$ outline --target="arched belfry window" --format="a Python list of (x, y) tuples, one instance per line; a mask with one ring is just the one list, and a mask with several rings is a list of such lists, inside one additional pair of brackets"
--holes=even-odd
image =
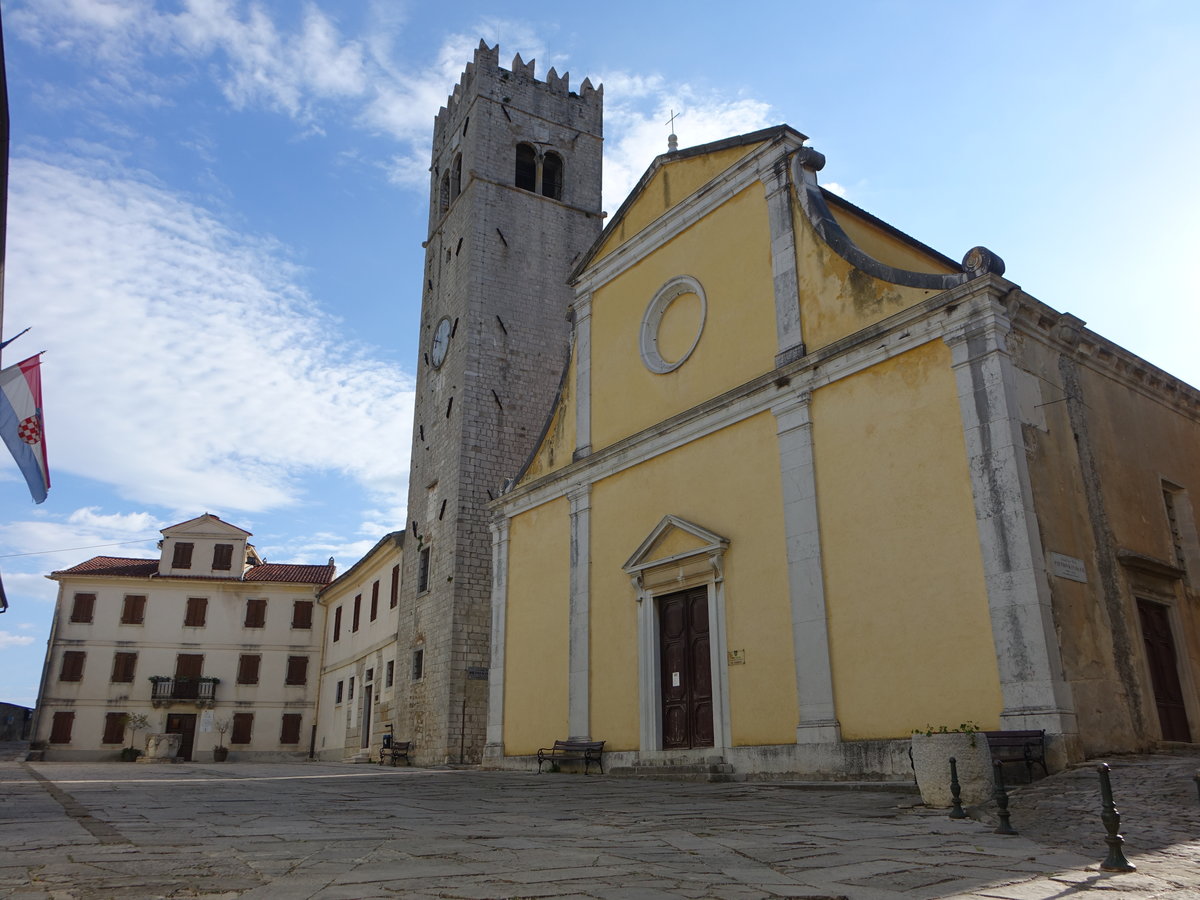
[(553, 151), (541, 153), (530, 143), (521, 143), (516, 146), (515, 173), (515, 187), (558, 200), (562, 199), (564, 180), (563, 176), (564, 164), (561, 156)]
[(541, 195), (561, 201), (563, 177), (563, 160), (557, 153), (549, 152), (544, 155), (542, 163)]
[(439, 193), (439, 211), (443, 213), (448, 210), (450, 202), (450, 174), (448, 170), (442, 176)]
[(516, 152), (516, 160), (515, 181), (516, 187), (525, 190), (536, 191), (538, 162), (536, 150), (530, 144), (522, 143), (517, 145)]
[(457, 198), (461, 191), (462, 169), (462, 156), (460, 154), (455, 157), (451, 176), (450, 189), (451, 201)]

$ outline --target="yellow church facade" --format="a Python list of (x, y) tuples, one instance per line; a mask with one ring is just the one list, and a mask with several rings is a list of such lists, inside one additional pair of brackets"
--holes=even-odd
[(492, 637), (487, 762), (516, 767), (557, 738), (604, 740), (610, 764), (723, 758), (739, 772), (906, 778), (911, 730), (973, 721), (986, 730), (1045, 728), (1053, 766), (1097, 752), (1143, 748), (1162, 739), (1189, 741), (1199, 717), (1200, 632), (1189, 574), (1200, 570), (1191, 498), (1200, 487), (1200, 394), (1027, 295), (1003, 275), (1003, 262), (981, 247), (956, 263), (821, 188), (817, 176), (824, 159), (785, 126), (658, 157), (574, 274), (572, 355), (540, 446), (493, 506)]

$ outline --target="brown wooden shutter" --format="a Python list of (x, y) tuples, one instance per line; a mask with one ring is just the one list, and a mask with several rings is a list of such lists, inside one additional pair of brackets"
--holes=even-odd
[(65, 651), (63, 655), (59, 681), (79, 682), (82, 678), (86, 653), (82, 651)]
[(215, 570), (227, 571), (232, 569), (232, 559), (233, 545), (229, 544), (216, 544), (214, 549), (212, 569)]
[(93, 621), (94, 607), (96, 596), (94, 593), (78, 593), (74, 595), (74, 601), (70, 621), (77, 623), (90, 623)]
[(307, 683), (307, 678), (308, 656), (289, 656), (287, 664), (286, 679), (285, 683), (289, 685), (303, 685)]
[(375, 621), (377, 617), (378, 609), (379, 591), (380, 585), (377, 579), (372, 586), (369, 617), (371, 621)]
[(342, 622), (342, 606), (335, 607), (332, 641), (336, 642), (340, 639), (340, 635)]
[(134, 652), (115, 652), (111, 679), (112, 683), (133, 683), (138, 654)]
[(231, 744), (249, 744), (251, 741), (254, 713), (234, 713), (233, 718), (232, 729), (230, 741)]
[(102, 744), (122, 744), (124, 740), (127, 713), (106, 713)]
[(187, 627), (202, 627), (206, 625), (207, 598), (193, 597), (189, 597), (187, 600), (184, 625)]
[(244, 654), (239, 657), (237, 680), (237, 684), (257, 684), (259, 680), (259, 672), (261, 656), (256, 654)]
[(400, 567), (397, 565), (392, 567), (390, 585), (389, 608), (395, 608), (398, 603), (398, 594), (400, 574)]
[(177, 658), (175, 675), (176, 679), (182, 678), (193, 679), (200, 678), (202, 674), (204, 654), (177, 654)]
[(293, 613), (292, 628), (297, 629), (311, 629), (312, 625), (313, 601), (301, 600), (296, 600), (293, 605)]
[(355, 596), (353, 604), (351, 630), (351, 632), (356, 632), (359, 630), (362, 596), (360, 594)]
[(294, 713), (286, 713), (282, 715), (280, 739), (280, 744), (298, 744), (300, 741), (300, 734), (302, 715)]
[(49, 743), (62, 744), (70, 743), (75, 712), (54, 712), (51, 733), (49, 739)]
[(191, 567), (192, 555), (194, 545), (191, 543), (181, 543), (177, 542), (174, 546), (172, 568), (187, 569)]
[(145, 615), (146, 597), (143, 595), (127, 595), (124, 599), (121, 621), (122, 624), (143, 624)]
[(265, 627), (265, 623), (267, 604), (267, 598), (248, 598), (246, 604), (245, 627), (252, 628), (261, 628)]

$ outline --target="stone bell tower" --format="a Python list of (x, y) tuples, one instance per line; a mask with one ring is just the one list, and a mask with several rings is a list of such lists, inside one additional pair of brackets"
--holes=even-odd
[(602, 90), (585, 79), (576, 94), (552, 67), (542, 82), (518, 53), (508, 71), (499, 66), (499, 49), (482, 42), (434, 124), (428, 237), (423, 278), (418, 370), (398, 638), (396, 737), (413, 740), (413, 754), (419, 765), (480, 761), (486, 735), (487, 671), (490, 649), (491, 538), (486, 505), (519, 471), (534, 448), (552, 405), (567, 356), (570, 331), (568, 273), (601, 232)]

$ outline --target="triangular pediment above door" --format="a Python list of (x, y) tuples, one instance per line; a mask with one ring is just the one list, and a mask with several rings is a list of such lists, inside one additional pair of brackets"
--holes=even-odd
[(728, 546), (729, 540), (707, 529), (674, 515), (666, 515), (646, 537), (622, 568), (628, 573), (634, 573), (703, 554), (720, 553)]

